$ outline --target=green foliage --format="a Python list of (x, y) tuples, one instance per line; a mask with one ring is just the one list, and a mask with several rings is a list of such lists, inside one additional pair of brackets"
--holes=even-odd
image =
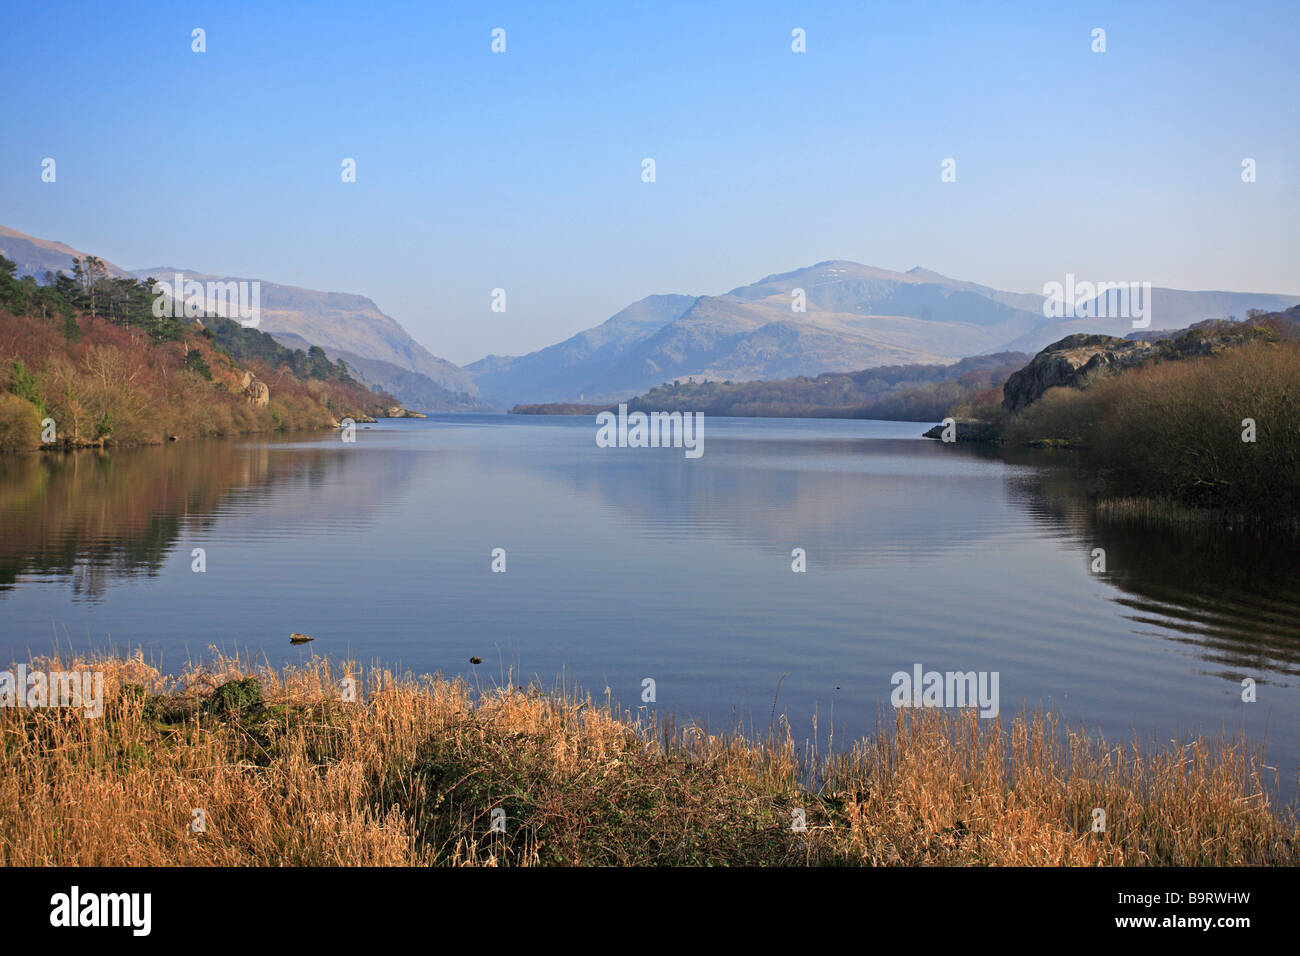
[(254, 716), (263, 709), (263, 696), (261, 684), (256, 677), (228, 681), (215, 689), (204, 705), (204, 710), (221, 718), (238, 720)]
[(44, 398), (41, 384), (37, 376), (27, 369), (23, 362), (15, 359), (11, 367), (11, 373), (9, 383), (9, 389), (11, 393), (31, 403), (42, 417), (47, 414), (48, 409)]
[(112, 436), (113, 432), (113, 419), (111, 411), (105, 410), (101, 417), (95, 422), (94, 431), (94, 439), (101, 441)]
[[(66, 318), (76, 312), (70, 296), (76, 292), (76, 283), (68, 277), (58, 274), (62, 281), (56, 281), (54, 274), (46, 273), (46, 284), (42, 285), (30, 276), (19, 279), (16, 275), (16, 264), (0, 255), (0, 309), (16, 314), (37, 316), (48, 319), (56, 317)], [(65, 334), (70, 331), (65, 325)]]
[(210, 367), (199, 351), (195, 350), (191, 350), (186, 354), (185, 361), (185, 367), (190, 370), (195, 372), (206, 380), (211, 381), (212, 375)]
[(183, 323), (169, 316), (157, 317), (153, 312), (155, 298), (152, 281), (110, 277), (105, 273), (102, 261), (91, 258), (74, 260), (74, 276), (69, 276), (62, 272), (46, 273), (43, 285), (31, 277), (16, 279), (16, 265), (0, 255), (0, 307), (16, 315), (32, 315), (47, 319), (62, 319), (62, 332), (71, 342), (80, 341), (82, 331), (75, 318), (76, 313), (90, 313), (91, 320), (104, 319), (118, 325), (142, 328), (157, 342), (175, 341), (185, 333)]
[(296, 377), (337, 383), (345, 385), (357, 385), (356, 380), (349, 374), (345, 363), (331, 363), (322, 348), (313, 345), (307, 351), (290, 349), (277, 342), (271, 335), (224, 317), (206, 319), (204, 334), (209, 335), (217, 348), (240, 364), (255, 360), (263, 362), (273, 368), (288, 366)]
[(0, 255), (0, 305), (12, 311), (25, 303), (25, 295), (16, 276), (16, 263)]

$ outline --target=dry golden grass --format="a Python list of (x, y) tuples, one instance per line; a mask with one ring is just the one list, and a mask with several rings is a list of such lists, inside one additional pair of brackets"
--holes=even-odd
[[(1300, 863), (1300, 830), (1293, 812), (1274, 808), (1258, 766), (1242, 743), (1193, 741), (1149, 753), (1064, 731), (1047, 715), (1016, 718), (1007, 726), (941, 710), (899, 714), (894, 725), (827, 758), (795, 745), (788, 732), (763, 741), (636, 722), (590, 700), (507, 687), (481, 692), (461, 681), (397, 676), (320, 659), (280, 670), (218, 655), (170, 679), (138, 657), (31, 662), (32, 669), (102, 671), (108, 708), (99, 720), (68, 709), (0, 709), (0, 862), (10, 865), (231, 865), (620, 864), (1263, 865)], [(260, 685), (262, 702), (241, 702), (231, 681), (251, 678)], [(338, 681), (354, 675), (361, 703), (343, 702)], [(194, 808), (207, 812), (206, 832), (189, 832)], [(1107, 811), (1106, 832), (1092, 833), (1094, 807)], [(506, 812), (506, 834), (491, 831), (493, 809)], [(806, 813), (806, 831), (791, 829), (795, 809)]]

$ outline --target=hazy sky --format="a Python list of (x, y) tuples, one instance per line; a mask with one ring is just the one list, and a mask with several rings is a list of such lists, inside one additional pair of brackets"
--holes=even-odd
[[(433, 352), (464, 364), (491, 352), (516, 354), (552, 343), (653, 292), (714, 293), (833, 257), (901, 270), (917, 265), (1009, 290), (1037, 292), (1066, 273), (1184, 288), (1300, 293), (1300, 0), (1270, 3), (648, 3), (317, 3), (9, 4), (0, 37), (5, 116), (0, 124), (0, 224), (102, 255), (127, 268), (168, 265), (370, 296)], [(506, 288), (508, 312), (490, 312), (491, 289)], [(57, 183), (40, 181), (42, 158), (57, 159)], [(1257, 160), (1257, 183), (1241, 182), (1244, 157)], [(191, 52), (192, 28), (206, 29), (206, 53)], [(941, 183), (941, 161), (955, 158), (957, 182)], [(807, 53), (791, 52), (792, 29), (806, 30)], [(357, 182), (341, 182), (343, 158), (356, 159)], [(492, 53), (492, 29), (506, 29), (506, 53)], [(1095, 27), (1106, 29), (1106, 53), (1091, 52)], [(657, 182), (641, 181), (644, 157), (655, 159)]]

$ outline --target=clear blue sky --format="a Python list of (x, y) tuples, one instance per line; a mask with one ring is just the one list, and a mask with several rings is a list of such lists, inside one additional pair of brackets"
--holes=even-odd
[[(5, 119), (0, 124), (0, 223), (105, 256), (128, 269), (165, 264), (370, 296), (434, 352), (463, 364), (490, 352), (515, 354), (553, 343), (651, 292), (712, 293), (833, 257), (901, 270), (917, 265), (1002, 288), (1030, 292), (1065, 273), (1186, 288), (1300, 293), (1300, 3), (648, 3), (88, 3), (8, 4), (0, 37)], [(508, 313), (489, 311), (492, 288), (507, 289)], [(58, 183), (40, 182), (43, 157), (57, 159)], [(1258, 182), (1241, 183), (1242, 158), (1257, 159)], [(940, 183), (940, 162), (957, 159), (957, 183)], [(192, 28), (207, 30), (207, 53), (190, 52)], [(357, 159), (358, 182), (340, 182), (343, 158)], [(1107, 53), (1090, 51), (1092, 28), (1107, 30)], [(657, 160), (657, 183), (641, 182), (642, 158)], [(807, 31), (807, 53), (790, 52), (793, 28)], [(494, 27), (506, 29), (507, 53), (490, 52)]]

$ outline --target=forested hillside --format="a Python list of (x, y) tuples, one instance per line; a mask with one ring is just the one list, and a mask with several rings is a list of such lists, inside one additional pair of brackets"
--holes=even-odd
[(353, 379), (343, 363), (330, 363), (321, 349), (290, 350), (260, 331), (217, 316), (189, 319), (155, 315), (155, 296), (149, 283), (108, 275), (101, 261), (89, 256), (75, 261), (74, 274), (52, 273), (41, 284), (31, 277), (17, 278), (15, 264), (0, 256), (0, 450), (24, 450), (52, 444), (66, 446), (155, 443), (171, 439), (332, 426), (342, 417), (380, 415), (393, 398), (368, 390)]

